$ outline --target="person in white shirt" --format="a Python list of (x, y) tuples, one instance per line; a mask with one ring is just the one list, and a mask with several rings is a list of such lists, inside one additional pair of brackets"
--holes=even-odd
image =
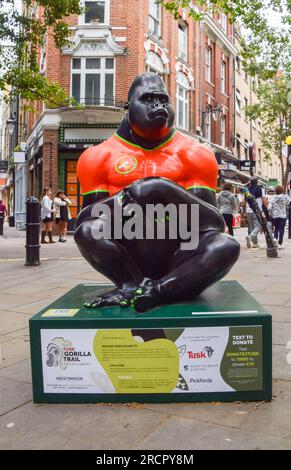
[[(53, 208), (53, 202), (51, 198), (52, 193), (50, 188), (46, 187), (43, 190), (41, 204), (41, 217), (43, 225), (41, 236), (41, 243), (43, 244), (50, 243), (54, 243), (52, 236), (53, 214), (55, 211)], [(45, 241), (46, 234), (48, 234), (49, 242)]]
[(66, 242), (66, 238), (68, 222), (72, 218), (70, 213), (69, 206), (71, 205), (71, 201), (65, 196), (64, 191), (58, 191), (54, 200), (54, 204), (56, 208), (55, 219), (56, 223), (59, 228), (59, 242)]
[(287, 208), (291, 202), (291, 200), (287, 194), (284, 194), (284, 190), (283, 186), (279, 185), (275, 189), (275, 195), (272, 199), (269, 205), (269, 211), (271, 215), (274, 227), (275, 227), (274, 236), (278, 243), (278, 249), (283, 249), (284, 247), (283, 245), (284, 231), (287, 218)]

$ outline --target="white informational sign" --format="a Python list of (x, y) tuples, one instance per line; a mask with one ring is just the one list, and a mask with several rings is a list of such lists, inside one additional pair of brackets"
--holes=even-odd
[(41, 329), (42, 363), (44, 393), (103, 393), (139, 393), (143, 394), (156, 393), (195, 393), (263, 390), (262, 345), (262, 326), (244, 326), (186, 328), (144, 329), (45, 329)]

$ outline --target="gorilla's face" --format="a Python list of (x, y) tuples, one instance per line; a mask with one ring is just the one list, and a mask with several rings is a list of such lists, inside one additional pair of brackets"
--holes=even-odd
[(140, 76), (134, 83), (132, 89), (129, 102), (128, 111), (128, 120), (130, 126), (136, 135), (146, 140), (157, 141), (161, 139), (167, 135), (173, 127), (174, 119), (174, 113), (170, 99), (162, 81), (158, 75), (152, 73), (148, 73)]

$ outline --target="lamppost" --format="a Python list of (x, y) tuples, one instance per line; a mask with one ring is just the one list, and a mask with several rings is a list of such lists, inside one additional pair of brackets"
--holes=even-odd
[[(11, 157), (13, 152), (14, 142), (13, 135), (14, 137), (15, 129), (17, 122), (14, 116), (13, 117), (11, 112), (9, 119), (7, 119), (6, 123), (8, 131), (9, 139), (9, 160)], [(14, 221), (15, 201), (15, 171), (14, 164), (12, 168), (13, 188), (13, 218), (10, 213), (9, 211), (9, 225), (11, 226), (15, 226)]]
[[(291, 135), (287, 137), (285, 142), (287, 145), (287, 155), (288, 175), (288, 184), (289, 188), (288, 189), (290, 195), (291, 183), (290, 175), (291, 171)], [(291, 239), (291, 203), (289, 204), (288, 213), (288, 238)]]
[(202, 120), (201, 121), (202, 134), (205, 138), (205, 119), (206, 115), (212, 115), (213, 121), (216, 122), (220, 120), (222, 115), (222, 110), (217, 103), (216, 103), (213, 108), (208, 105), (208, 107), (205, 111), (201, 111)]

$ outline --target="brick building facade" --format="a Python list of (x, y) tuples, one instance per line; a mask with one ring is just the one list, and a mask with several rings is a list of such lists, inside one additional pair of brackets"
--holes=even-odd
[(176, 126), (181, 131), (212, 146), (220, 161), (236, 162), (236, 158), (232, 151), (234, 128), (234, 67), (236, 52), (234, 41), (234, 26), (229, 23), (224, 15), (207, 15), (199, 24), (188, 18), (182, 10), (180, 20), (175, 20), (152, 0), (101, 0), (97, 2), (83, 2), (86, 9), (82, 17), (72, 17), (68, 19), (71, 31), (71, 43), (61, 51), (55, 48), (52, 37), (48, 35), (39, 54), (42, 73), (62, 85), (69, 95), (74, 97), (81, 105), (58, 109), (46, 109), (41, 103), (37, 103), (38, 114), (21, 113), (20, 120), (27, 123), (27, 192), (39, 197), (43, 187), (51, 186), (54, 191), (62, 187), (73, 202), (72, 214), (75, 218), (82, 204), (81, 189), (76, 177), (76, 167), (77, 161), (84, 148), (100, 143), (115, 131), (124, 114), (123, 105), (127, 99), (127, 92), (134, 77), (146, 70), (155, 72), (163, 77), (176, 111)]

